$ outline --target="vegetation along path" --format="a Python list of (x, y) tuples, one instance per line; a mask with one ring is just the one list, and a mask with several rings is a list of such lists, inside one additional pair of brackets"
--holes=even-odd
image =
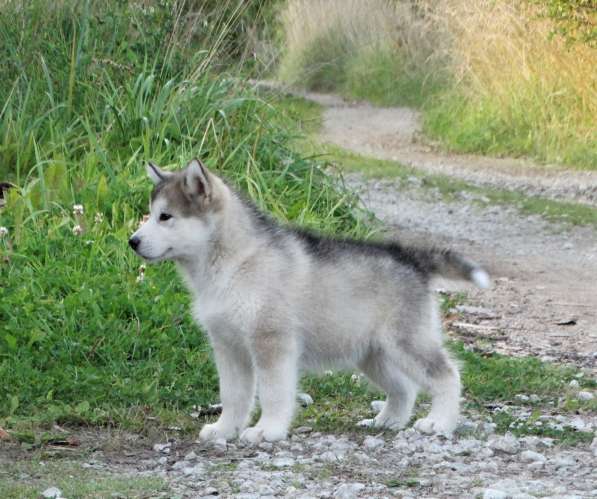
[(491, 290), (469, 290), (468, 299), (474, 306), (459, 306), (450, 330), (466, 342), (505, 354), (536, 355), (546, 360), (564, 361), (591, 368), (597, 356), (597, 172), (568, 170), (537, 165), (525, 160), (449, 154), (425, 142), (418, 112), (409, 108), (378, 108), (365, 103), (351, 103), (333, 95), (305, 93), (299, 95), (322, 106), (322, 120), (318, 140), (364, 156), (387, 160), (370, 169), (367, 158), (350, 158), (355, 172), (347, 174), (347, 183), (359, 193), (364, 204), (401, 240), (446, 245), (480, 261), (490, 269), (494, 283)]

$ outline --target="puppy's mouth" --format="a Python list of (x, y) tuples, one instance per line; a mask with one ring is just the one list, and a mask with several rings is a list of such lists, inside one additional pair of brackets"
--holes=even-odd
[(139, 256), (143, 257), (142, 258), (148, 262), (152, 263), (162, 261), (168, 259), (168, 258), (171, 254), (173, 250), (173, 248), (171, 247), (167, 249), (160, 255), (158, 256), (148, 256), (138, 252)]

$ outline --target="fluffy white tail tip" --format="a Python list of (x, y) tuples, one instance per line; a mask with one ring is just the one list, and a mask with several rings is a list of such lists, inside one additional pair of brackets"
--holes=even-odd
[(481, 269), (477, 269), (472, 272), (471, 277), (472, 282), (478, 286), (479, 288), (486, 289), (490, 287), (491, 283), (489, 276), (487, 272)]

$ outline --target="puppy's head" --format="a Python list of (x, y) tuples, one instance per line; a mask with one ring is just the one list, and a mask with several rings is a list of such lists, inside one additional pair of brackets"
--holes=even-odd
[(155, 185), (151, 196), (150, 213), (145, 223), (129, 238), (129, 245), (142, 257), (151, 262), (166, 260), (179, 260), (192, 259), (205, 250), (216, 230), (226, 196), (224, 183), (198, 160), (194, 159), (182, 170), (175, 172), (166, 172), (151, 162), (147, 166), (147, 173)]

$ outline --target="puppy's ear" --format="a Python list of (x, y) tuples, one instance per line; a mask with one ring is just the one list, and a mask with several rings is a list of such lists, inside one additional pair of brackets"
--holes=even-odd
[(199, 159), (193, 159), (187, 166), (185, 172), (185, 192), (190, 199), (199, 198), (208, 198), (211, 196), (212, 188), (209, 177), (209, 173), (207, 169)]
[(159, 184), (174, 174), (161, 170), (158, 166), (151, 162), (148, 162), (146, 166), (146, 170), (149, 177), (155, 185)]

